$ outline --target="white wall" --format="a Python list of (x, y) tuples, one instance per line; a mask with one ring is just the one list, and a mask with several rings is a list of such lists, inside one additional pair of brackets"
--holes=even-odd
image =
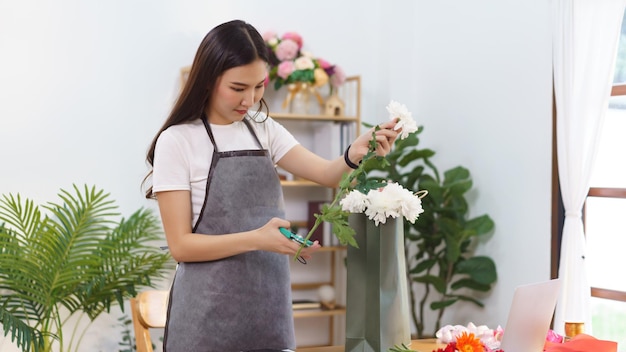
[[(495, 234), (478, 249), (495, 259), (500, 278), (494, 290), (485, 297), (486, 309), (457, 306), (446, 314), (444, 323), (465, 324), (470, 321), (491, 325), (504, 325), (514, 286), (550, 278), (551, 47), (548, 0), (398, 0), (330, 1), (302, 2), (238, 0), (232, 1), (78, 1), (0, 0), (0, 193), (20, 193), (41, 203), (56, 199), (57, 189), (71, 187), (72, 183), (96, 185), (110, 192), (125, 215), (142, 206), (155, 207), (154, 203), (144, 200), (139, 185), (147, 170), (144, 161), (146, 148), (167, 114), (177, 91), (179, 68), (189, 64), (202, 37), (216, 24), (235, 18), (247, 20), (260, 30), (299, 31), (310, 51), (342, 66), (350, 74), (361, 74), (363, 87), (362, 111), (366, 122), (386, 121), (385, 107), (391, 98), (405, 103), (425, 128), (421, 144), (437, 151), (435, 162), (442, 171), (460, 164), (470, 169), (474, 180), (471, 209), (473, 215), (489, 214), (497, 224)], [(105, 351), (115, 350), (119, 341), (113, 317), (91, 330), (84, 345)], [(3, 351), (8, 344), (0, 342)]]
[(419, 1), (414, 14), (414, 61), (410, 85), (416, 87), (415, 107), (424, 124), (423, 143), (437, 151), (437, 164), (446, 169), (459, 165), (465, 166), (472, 172), (474, 187), (470, 196), (473, 201), (470, 209), (473, 215), (489, 214), (495, 220), (495, 234), (478, 249), (479, 253), (489, 255), (496, 261), (499, 277), (495, 290), (485, 298), (486, 309), (480, 310), (468, 306), (447, 312), (444, 323), (464, 323), (471, 321), (491, 326), (504, 325), (514, 286), (549, 279), (550, 272), (551, 140), (552, 89), (551, 74), (551, 33), (549, 19), (549, 1), (488, 0), (448, 1)]

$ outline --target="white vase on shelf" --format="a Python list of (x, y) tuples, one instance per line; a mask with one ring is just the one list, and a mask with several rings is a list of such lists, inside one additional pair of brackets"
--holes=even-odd
[(299, 82), (295, 83), (287, 84), (287, 94), (283, 102), (282, 107), (284, 111), (294, 114), (305, 115), (320, 114), (322, 99), (315, 87), (309, 83), (305, 82)]
[(295, 90), (292, 96), (289, 107), (289, 112), (295, 114), (310, 114), (311, 104), (311, 93), (307, 84), (305, 83), (300, 85), (302, 87)]

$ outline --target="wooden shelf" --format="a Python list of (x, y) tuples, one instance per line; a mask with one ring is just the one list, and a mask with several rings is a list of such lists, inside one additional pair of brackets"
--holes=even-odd
[(313, 290), (317, 289), (322, 286), (326, 285), (330, 285), (333, 286), (333, 282), (329, 281), (325, 282), (321, 282), (301, 283), (293, 283), (291, 284), (292, 290)]
[(345, 250), (348, 248), (345, 246), (338, 245), (336, 246), (329, 246), (323, 247), (319, 249), (319, 252), (332, 251), (338, 251)]
[(307, 115), (287, 113), (273, 113), (269, 115), (276, 120), (287, 120), (310, 121), (320, 121), (343, 122), (358, 122), (360, 118), (356, 117), (341, 116), (323, 115)]
[(302, 309), (294, 310), (294, 318), (300, 318), (321, 317), (339, 315), (344, 315), (346, 312), (345, 306), (344, 308), (339, 306), (334, 309), (328, 309), (330, 310), (322, 309)]
[[(327, 158), (333, 158), (337, 152), (342, 153), (349, 142), (360, 135), (361, 118), (360, 107), (360, 76), (347, 77), (345, 84), (336, 93), (343, 103), (342, 109), (337, 110), (340, 116), (321, 114), (298, 114), (283, 112), (270, 113), (269, 116), (297, 134), (303, 135), (303, 140), (315, 147)], [(300, 278), (294, 277), (295, 281), (291, 283), (292, 291), (300, 291), (302, 297), (311, 296), (322, 286), (328, 285), (342, 292), (336, 292), (338, 302), (344, 302), (341, 298), (345, 293), (345, 284), (338, 285), (337, 279), (344, 279), (345, 274), (341, 272), (345, 255), (346, 246), (338, 245), (330, 245), (321, 247), (315, 255), (321, 257), (314, 262), (319, 266), (314, 269), (323, 270), (324, 276), (308, 276)], [(301, 215), (291, 214), (286, 215), (295, 219), (302, 219), (306, 217), (302, 215), (306, 207), (306, 202), (325, 200), (330, 194), (335, 195), (337, 190), (304, 179), (288, 177), (285, 170), (277, 170), (292, 181), (281, 180), (281, 185), (284, 189), (288, 189), (288, 196), (303, 202), (295, 210)], [(326, 322), (328, 330), (328, 343), (320, 346), (329, 346), (336, 342), (335, 331), (342, 315), (346, 313), (345, 306), (338, 306), (333, 309), (312, 308), (308, 309), (293, 309), (293, 319), (319, 317)], [(291, 220), (291, 225), (300, 229), (309, 229), (308, 220)], [(306, 219), (311, 215), (307, 211)], [(319, 110), (324, 112), (326, 108)], [(334, 144), (332, 138), (336, 138)]]

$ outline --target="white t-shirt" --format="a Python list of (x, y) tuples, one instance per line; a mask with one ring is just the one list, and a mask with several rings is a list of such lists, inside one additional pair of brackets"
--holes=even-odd
[[(188, 123), (171, 126), (161, 133), (156, 144), (153, 165), (152, 183), (154, 194), (162, 191), (183, 190), (191, 190), (192, 212), (192, 227), (198, 218), (204, 201), (207, 180), (212, 158), (213, 146), (203, 123), (200, 118)], [(291, 133), (270, 117), (264, 123), (249, 121), (264, 149), (268, 150), (272, 161), (276, 164), (286, 153), (298, 143)], [(258, 145), (244, 122), (235, 122), (228, 125), (210, 125), (219, 151), (225, 151), (259, 149)], [(258, 119), (262, 120), (266, 116), (260, 112)]]

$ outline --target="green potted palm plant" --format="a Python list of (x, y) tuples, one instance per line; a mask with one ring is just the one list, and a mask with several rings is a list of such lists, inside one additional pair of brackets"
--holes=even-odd
[[(422, 199), (423, 212), (415, 223), (404, 222), (407, 272), (409, 283), (409, 294), (412, 318), (417, 330), (417, 338), (432, 336), (441, 326), (441, 321), (444, 311), (455, 303), (463, 301), (482, 307), (483, 303), (475, 297), (475, 293), (489, 291), (497, 278), (495, 263), (487, 256), (474, 255), (474, 249), (480, 237), (491, 233), (494, 227), (494, 221), (486, 214), (470, 218), (466, 193), (473, 187), (469, 170), (460, 166), (445, 171), (442, 178), (431, 159), (436, 153), (429, 149), (420, 149), (418, 135), (424, 130), (421, 126), (417, 131), (405, 139), (398, 139), (392, 151), (387, 156), (387, 164), (374, 163), (366, 170), (373, 179), (390, 179), (413, 191), (427, 190), (429, 195)], [(425, 317), (427, 308), (433, 310), (437, 313), (434, 331), (430, 333), (425, 333)]]
[(81, 188), (74, 186), (72, 192), (64, 190), (59, 191), (60, 203), (50, 202), (40, 207), (31, 200), (12, 194), (4, 195), (0, 200), (0, 318), (5, 337), (11, 333), (11, 340), (25, 351), (51, 351), (54, 344), (61, 351), (79, 350), (80, 341), (89, 324), (76, 324), (79, 332), (74, 331), (67, 340), (63, 328), (70, 318), (85, 316), (91, 321), (118, 304), (124, 310), (124, 299), (135, 295), (139, 289), (153, 286), (153, 280), (164, 277), (173, 266), (170, 256), (153, 243), (162, 238), (159, 219), (150, 210), (141, 208), (126, 218), (121, 218), (116, 206), (107, 193), (94, 187), (85, 186)]

